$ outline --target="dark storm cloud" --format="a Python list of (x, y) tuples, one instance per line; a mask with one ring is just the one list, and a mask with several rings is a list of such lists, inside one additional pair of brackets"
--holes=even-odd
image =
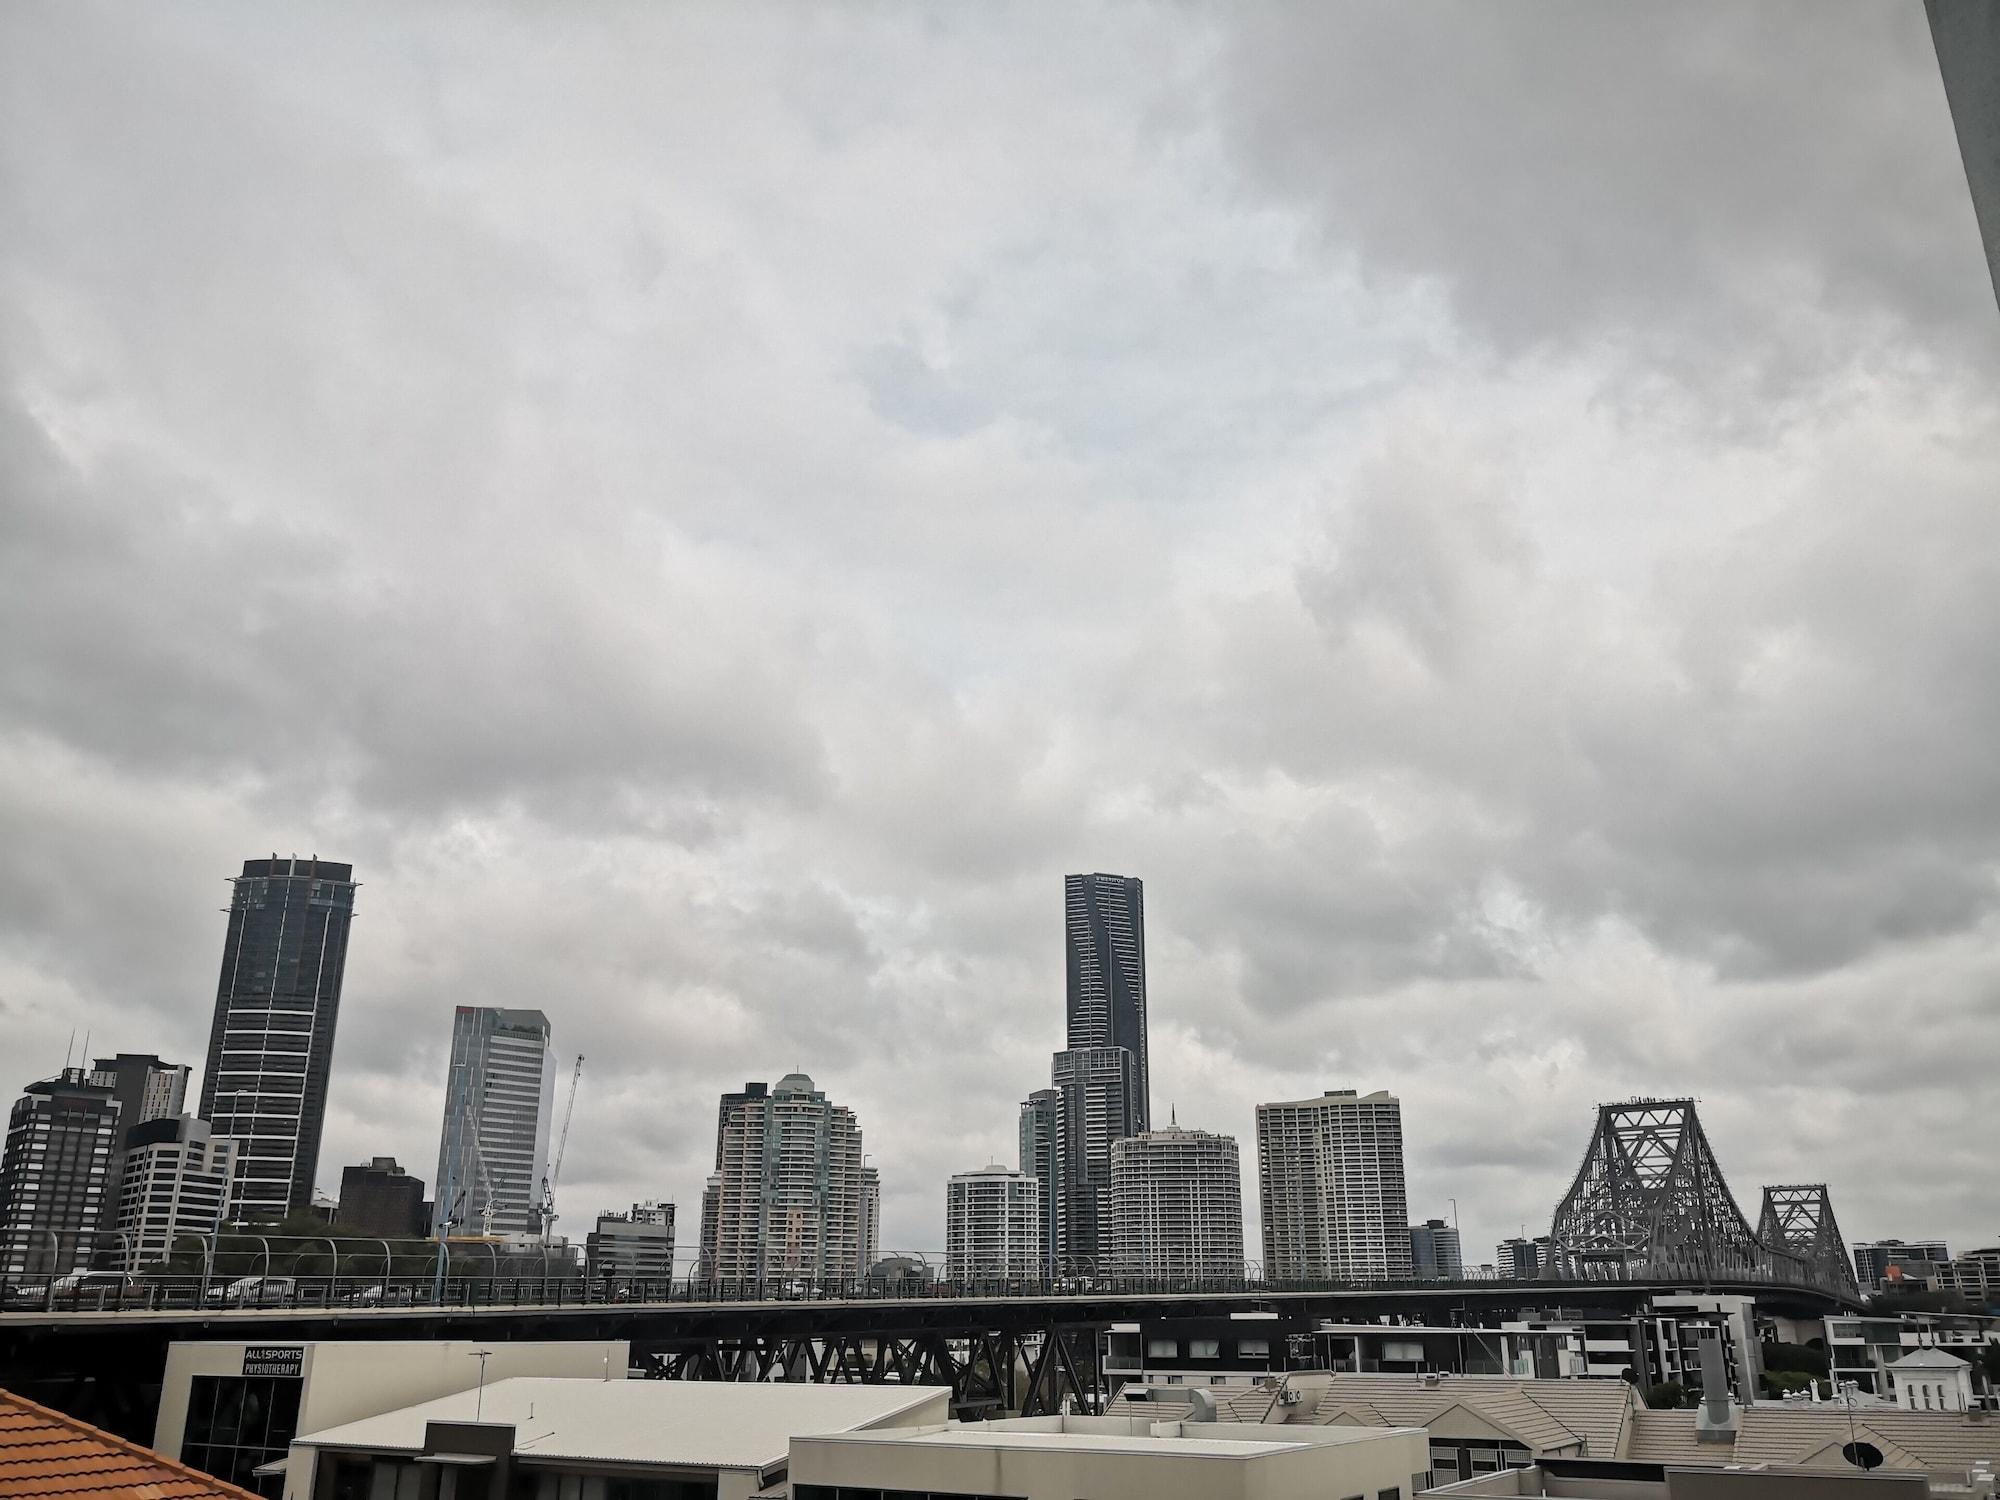
[(1983, 1232), (1992, 1179), (1961, 1122), (1991, 1104), (2000, 974), (1997, 609), (1990, 303), (1948, 125), (1915, 8), (1312, 7), (857, 14), (603, 8), (550, 18), (437, 7), (312, 14), (220, 5), (153, 11), (17, 6), (0, 20), (0, 1016), (38, 1072), (84, 1015), (105, 1044), (198, 1056), (212, 994), (223, 875), (270, 849), (354, 860), (363, 882), (322, 1172), (381, 1150), (430, 1171), (450, 1005), (536, 1006), (587, 1064), (566, 1176), (566, 1227), (603, 1204), (669, 1195), (692, 1236), (719, 1090), (802, 1066), (859, 1113), (888, 1195), (888, 1243), (936, 1247), (946, 1175), (1013, 1151), (1014, 1109), (1062, 1041), (1061, 874), (1126, 869), (1148, 879), (1157, 1103), (1249, 1143), (1252, 1102), (1356, 1085), (1406, 1098), (1414, 1211), (1459, 1201), (1471, 1246), (1547, 1217), (1603, 1097), (1696, 1091), (1734, 1183), (1830, 1177), (1849, 1233)]

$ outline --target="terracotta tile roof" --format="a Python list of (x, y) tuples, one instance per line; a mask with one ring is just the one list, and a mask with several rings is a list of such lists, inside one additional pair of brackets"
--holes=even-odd
[(259, 1500), (258, 1496), (12, 1393), (0, 1391), (0, 1500), (39, 1500), (43, 1497), (61, 1497), (65, 1500)]

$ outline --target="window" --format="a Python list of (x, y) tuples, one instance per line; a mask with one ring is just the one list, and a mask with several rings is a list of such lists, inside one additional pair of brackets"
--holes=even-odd
[(1262, 1339), (1240, 1339), (1237, 1344), (1239, 1356), (1243, 1358), (1268, 1358), (1270, 1353), (1269, 1341)]
[(255, 1476), (254, 1468), (283, 1457), (296, 1433), (300, 1384), (297, 1378), (245, 1378), (238, 1376), (195, 1376), (190, 1383), (188, 1414), (183, 1436), (182, 1463), (266, 1496), (276, 1497), (282, 1493), (283, 1476)]
[(421, 1474), (418, 1464), (407, 1460), (385, 1460), (375, 1460), (370, 1476), (368, 1500), (420, 1500)]
[(1189, 1343), (1189, 1358), (1194, 1359), (1216, 1359), (1220, 1357), (1220, 1341), (1215, 1339), (1191, 1339)]
[(1378, 1490), (1376, 1500), (1401, 1500), (1401, 1494), (1400, 1487), (1390, 1487)]
[(1172, 1339), (1147, 1339), (1146, 1350), (1148, 1359), (1172, 1359), (1178, 1355), (1178, 1343)]

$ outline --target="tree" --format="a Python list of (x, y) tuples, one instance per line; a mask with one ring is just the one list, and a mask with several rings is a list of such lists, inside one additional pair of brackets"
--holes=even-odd
[(1761, 1345), (1761, 1360), (1764, 1370), (1771, 1373), (1783, 1372), (1825, 1377), (1829, 1374), (1829, 1359), (1824, 1349), (1795, 1344), (1768, 1343)]
[(1646, 1405), (1651, 1409), (1682, 1409), (1693, 1405), (1697, 1402), (1680, 1382), (1666, 1381), (1654, 1385), (1645, 1392)]

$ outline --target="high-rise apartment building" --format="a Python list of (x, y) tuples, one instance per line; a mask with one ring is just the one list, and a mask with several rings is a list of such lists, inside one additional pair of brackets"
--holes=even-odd
[(864, 1164), (861, 1173), (860, 1265), (864, 1269), (880, 1258), (881, 1183), (878, 1169)]
[(155, 1055), (119, 1053), (112, 1057), (96, 1059), (88, 1077), (92, 1084), (110, 1089), (120, 1105), (120, 1140), (113, 1152), (101, 1212), (101, 1226), (109, 1232), (117, 1228), (121, 1210), (120, 1183), (130, 1134), (139, 1124), (164, 1118), (173, 1120), (183, 1114), (190, 1067), (165, 1063)]
[(231, 1219), (275, 1220), (310, 1207), (314, 1188), (356, 884), (349, 864), (277, 856), (244, 861), (242, 876), (235, 878), (199, 1111), (218, 1134), (241, 1142), (230, 1214)]
[(120, 1106), (110, 1087), (94, 1084), (82, 1068), (68, 1067), (52, 1079), (30, 1084), (11, 1110), (4, 1151), (0, 1156), (0, 1276), (59, 1275), (87, 1267), (100, 1239), (107, 1250), (116, 1240), (103, 1232), (103, 1199), (123, 1132)]
[(1119, 1140), (1112, 1145), (1109, 1203), (1109, 1266), (1116, 1274), (1139, 1277), (1229, 1279), (1242, 1277), (1245, 1267), (1239, 1156), (1234, 1137), (1172, 1126)]
[(436, 1181), (440, 1217), (447, 1217), (460, 1233), (528, 1234), (539, 1231), (539, 1187), (548, 1158), (555, 1078), (550, 1022), (540, 1010), (459, 1006), (455, 1013)]
[(1276, 1279), (1360, 1281), (1409, 1278), (1412, 1274), (1399, 1101), (1384, 1090), (1361, 1097), (1352, 1089), (1326, 1092), (1318, 1098), (1256, 1106), (1264, 1253), (1267, 1274)]
[(1057, 1088), (1035, 1090), (1020, 1106), (1018, 1168), (1036, 1181), (1041, 1239), (1040, 1270), (1045, 1277), (1054, 1275), (1058, 1251), (1058, 1156), (1061, 1145), (1063, 1095)]
[(241, 1142), (213, 1136), (210, 1123), (190, 1116), (146, 1120), (124, 1132), (125, 1146), (117, 1224), (117, 1245), (126, 1269), (166, 1261), (182, 1236), (205, 1237), (222, 1229)]
[(705, 1179), (702, 1195), (699, 1228), (699, 1246), (695, 1278), (705, 1283), (716, 1280), (717, 1254), (717, 1236), (720, 1230), (721, 1175), (719, 1171)]
[(1133, 1129), (1140, 1132), (1150, 1127), (1149, 1068), (1143, 882), (1137, 878), (1102, 873), (1065, 876), (1065, 896), (1068, 1048), (1072, 1049), (1125, 1048), (1134, 1058)]
[(405, 1171), (393, 1157), (374, 1157), (368, 1163), (344, 1166), (334, 1221), (348, 1230), (389, 1238), (423, 1237), (431, 1232), (429, 1206), (424, 1200), (425, 1183)]
[(1864, 1292), (1874, 1290), (1887, 1275), (1892, 1264), (1900, 1268), (1902, 1278), (1920, 1283), (1936, 1265), (1949, 1264), (1951, 1257), (1946, 1241), (1886, 1239), (1881, 1241), (1856, 1243), (1852, 1250), (1858, 1284)]
[(1409, 1226), (1413, 1275), (1419, 1280), (1463, 1280), (1464, 1272), (1459, 1234), (1456, 1228), (1440, 1219), (1428, 1219), (1424, 1224)]
[(1039, 1187), (1034, 1178), (1023, 1172), (996, 1164), (955, 1175), (948, 1180), (946, 1212), (946, 1277), (958, 1281), (1031, 1279), (1042, 1274), (1042, 1245)]
[(111, 1088), (121, 1107), (121, 1118), (128, 1132), (138, 1124), (157, 1119), (174, 1119), (185, 1113), (186, 1090), (191, 1074), (190, 1066), (165, 1063), (156, 1055), (120, 1053), (93, 1061), (89, 1079), (95, 1085)]
[(673, 1278), (675, 1231), (675, 1205), (669, 1202), (650, 1201), (631, 1205), (629, 1213), (601, 1212), (586, 1240), (587, 1275), (594, 1281), (666, 1283)]
[(1549, 1269), (1552, 1252), (1552, 1240), (1549, 1235), (1535, 1238), (1510, 1238), (1496, 1246), (1496, 1275), (1503, 1280), (1537, 1280)]
[(766, 1096), (746, 1090), (723, 1113), (719, 1167), (704, 1195), (703, 1257), (716, 1281), (736, 1284), (797, 1279), (824, 1283), (858, 1276), (862, 1268), (863, 1165), (862, 1134), (851, 1109), (832, 1104), (807, 1075), (786, 1075)]
[(1137, 1076), (1134, 1055), (1122, 1046), (1070, 1048), (1053, 1056), (1052, 1087), (1060, 1096), (1060, 1130), (1056, 1149), (1057, 1209), (1056, 1257), (1058, 1268), (1082, 1275), (1100, 1268), (1109, 1252), (1104, 1229), (1110, 1191), (1112, 1146), (1137, 1131), (1136, 1108)]

